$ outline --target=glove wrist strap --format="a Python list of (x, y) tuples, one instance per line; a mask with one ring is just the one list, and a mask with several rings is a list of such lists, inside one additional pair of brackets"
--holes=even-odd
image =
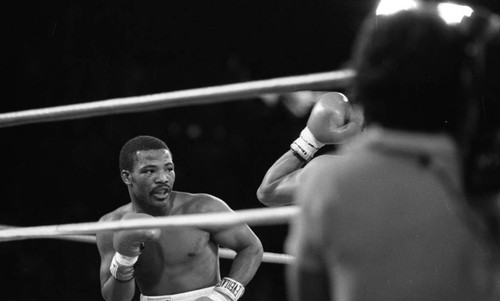
[(325, 144), (318, 141), (311, 132), (307, 126), (301, 131), (300, 135), (290, 146), (292, 150), (306, 161), (309, 161), (320, 148), (325, 145)]
[(243, 285), (239, 282), (235, 280), (228, 277), (224, 277), (214, 288), (214, 291), (218, 292), (227, 297), (231, 300), (234, 301), (238, 300), (244, 293), (245, 289)]
[(114, 278), (118, 280), (123, 282), (128, 281), (134, 278), (134, 266), (137, 261), (139, 256), (126, 256), (116, 252), (112, 260), (110, 267), (110, 271)]

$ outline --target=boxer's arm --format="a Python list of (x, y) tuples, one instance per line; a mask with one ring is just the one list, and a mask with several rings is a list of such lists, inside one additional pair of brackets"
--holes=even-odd
[(113, 300), (132, 300), (135, 293), (135, 282), (132, 280), (124, 282), (121, 282), (117, 280), (111, 275), (110, 268), (113, 256), (115, 255), (115, 251), (113, 247), (113, 233), (97, 233), (97, 244), (101, 259), (100, 272), (101, 292), (104, 299), (108, 301)]
[[(262, 261), (263, 253), (263, 248), (259, 239), (247, 225), (239, 225), (235, 226), (213, 226), (203, 229), (211, 234), (211, 240), (219, 246), (230, 249), (236, 252), (228, 275), (222, 275), (223, 278), (215, 285), (213, 293), (208, 296), (198, 299), (201, 300), (228, 301), (237, 301), (243, 294), (246, 286), (255, 275)], [(211, 195), (204, 195), (202, 200), (198, 201), (197, 213), (222, 212), (232, 212), (232, 209), (223, 201)]]
[[(220, 230), (212, 234), (213, 239), (222, 247), (230, 249), (236, 252), (228, 275), (223, 275), (223, 279), (214, 288), (215, 293), (224, 295), (228, 300), (235, 301), (243, 295), (245, 288), (255, 275), (262, 261), (263, 253), (263, 248), (261, 242), (251, 229), (246, 225), (240, 225), (231, 227), (226, 229)], [(218, 300), (216, 297), (212, 299)]]
[[(210, 232), (212, 239), (215, 243), (222, 247), (230, 249), (236, 252), (228, 275), (223, 275), (223, 280), (216, 285), (215, 289), (217, 293), (222, 292), (227, 288), (235, 287), (241, 291), (244, 291), (244, 287), (248, 284), (255, 275), (262, 261), (263, 253), (263, 247), (261, 241), (247, 225), (238, 225), (236, 226), (229, 226), (211, 227), (206, 231)], [(231, 208), (224, 202), (216, 197), (211, 196), (202, 202), (198, 202), (203, 208), (197, 210), (203, 212), (232, 212)], [(233, 297), (229, 296), (229, 299), (235, 300)], [(230, 294), (231, 292), (225, 292)]]
[(257, 197), (260, 202), (267, 206), (277, 206), (288, 205), (294, 203), (293, 198), (294, 192), (299, 182), (299, 177), (301, 169), (305, 164), (305, 161), (291, 150), (289, 150), (276, 161), (266, 173), (257, 191)]
[[(100, 277), (101, 275), (101, 292), (105, 300), (131, 300), (135, 295), (134, 266), (140, 254), (140, 249), (142, 242), (149, 240), (158, 240), (161, 232), (160, 229), (137, 229), (133, 230), (101, 233), (97, 234), (97, 243), (101, 258)], [(129, 212), (120, 218), (123, 219), (154, 218), (146, 214)], [(100, 220), (108, 220), (107, 216)]]
[(361, 109), (355, 106), (349, 104), (347, 99), (343, 94), (335, 92), (323, 94), (313, 108), (308, 120), (307, 125), (296, 140), (291, 145), (291, 149), (276, 161), (267, 172), (260, 186), (257, 191), (257, 197), (264, 205), (271, 206), (279, 206), (295, 203), (294, 196), (296, 188), (301, 184), (302, 180), (300, 177), (302, 167), (313, 158), (315, 153), (324, 145), (345, 143), (360, 132), (364, 124), (364, 117)]
[(261, 263), (263, 255), (263, 247), (259, 239), (247, 225), (243, 225), (217, 232), (213, 236), (215, 241), (221, 246), (235, 251), (236, 253), (234, 258), (228, 275), (227, 276), (239, 282), (245, 286), (248, 284), (255, 275)]
[[(214, 241), (222, 247), (230, 249), (236, 252), (228, 275), (226, 276), (239, 282), (245, 286), (248, 284), (255, 275), (262, 261), (263, 253), (263, 247), (260, 240), (250, 228), (247, 224), (244, 225), (228, 227), (215, 230), (211, 233)], [(231, 211), (228, 206), (226, 210)]]

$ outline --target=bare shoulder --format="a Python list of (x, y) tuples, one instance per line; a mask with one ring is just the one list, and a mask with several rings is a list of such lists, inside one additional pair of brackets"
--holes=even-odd
[[(101, 254), (109, 254), (114, 252), (113, 245), (113, 231), (106, 231), (104, 232), (98, 232), (96, 235), (96, 240), (98, 249)], [(132, 211), (132, 207), (131, 203), (118, 207), (118, 208), (102, 216), (99, 220), (99, 222), (103, 222), (110, 221), (120, 220), (123, 216), (125, 214)]]
[(131, 203), (122, 206), (102, 216), (99, 220), (99, 222), (109, 221), (120, 220), (125, 214), (133, 211)]
[(198, 193), (176, 192), (180, 200), (179, 208), (183, 214), (191, 214), (213, 212), (218, 212), (231, 211), (230, 207), (221, 199), (217, 197), (210, 194), (204, 193)]

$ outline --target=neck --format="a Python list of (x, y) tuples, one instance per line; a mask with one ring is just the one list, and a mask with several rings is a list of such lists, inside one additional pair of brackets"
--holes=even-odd
[(171, 191), (171, 193), (168, 198), (163, 203), (155, 205), (150, 205), (145, 203), (138, 200), (131, 194), (132, 207), (135, 212), (148, 214), (154, 216), (165, 216), (170, 215), (173, 207), (174, 201), (174, 196)]

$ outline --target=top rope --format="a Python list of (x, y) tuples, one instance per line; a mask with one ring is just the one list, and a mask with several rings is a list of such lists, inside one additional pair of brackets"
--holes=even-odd
[(147, 95), (112, 99), (100, 101), (20, 111), (0, 114), (0, 127), (8, 127), (26, 124), (78, 119), (107, 115), (125, 113), (149, 111), (166, 108), (191, 105), (205, 104), (253, 98), (264, 94), (277, 93), (283, 93), (304, 90), (321, 90), (344, 88), (354, 76), (354, 71), (346, 69), (337, 71), (279, 78), (201, 88)]

